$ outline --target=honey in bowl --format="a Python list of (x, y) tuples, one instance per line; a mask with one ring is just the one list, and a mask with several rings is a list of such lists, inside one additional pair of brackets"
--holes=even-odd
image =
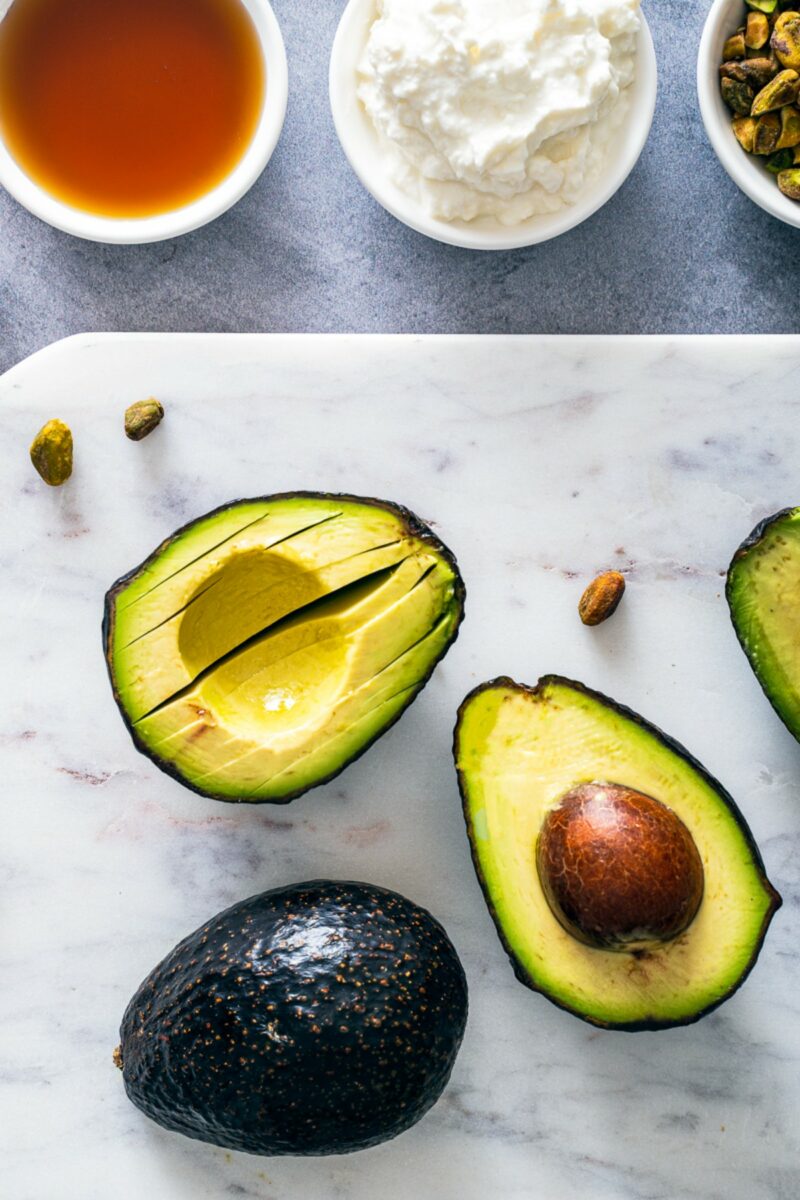
[(246, 152), (259, 123), (265, 96), (265, 63), (256, 28), (242, 0), (14, 0), (0, 26), (0, 132), (8, 150), (31, 179), (61, 202), (94, 214), (120, 218), (145, 218), (180, 208), (206, 194), (231, 173)]

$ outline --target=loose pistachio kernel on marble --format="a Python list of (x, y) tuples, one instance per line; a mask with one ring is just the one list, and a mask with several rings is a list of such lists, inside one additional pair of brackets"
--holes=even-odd
[(70, 478), (73, 468), (73, 438), (70, 428), (60, 420), (55, 419), (46, 423), (37, 434), (30, 447), (31, 462), (43, 480), (50, 486), (59, 487)]
[(139, 441), (149, 435), (161, 422), (164, 416), (164, 408), (158, 400), (151, 398), (130, 405), (125, 412), (124, 424), (125, 434), (130, 440)]
[(592, 626), (600, 624), (609, 618), (616, 611), (626, 587), (625, 578), (619, 571), (608, 570), (598, 575), (586, 588), (579, 599), (578, 610), (582, 624)]

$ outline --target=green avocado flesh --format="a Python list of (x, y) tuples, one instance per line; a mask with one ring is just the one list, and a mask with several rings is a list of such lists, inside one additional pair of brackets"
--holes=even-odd
[(395, 720), (419, 692), (456, 635), (463, 611), (463, 586), (453, 557), (425, 525), (401, 508), (382, 502), (310, 493), (237, 502), (197, 520), (169, 539), (141, 566), (114, 586), (106, 596), (105, 649), (115, 695), (139, 749), (194, 790), (220, 799), (276, 802), (290, 799), (337, 773)]
[(789, 509), (781, 512), (761, 523), (737, 551), (729, 568), (726, 592), (734, 628), (759, 682), (776, 711), (794, 737), (800, 740), (800, 509)]
[[(492, 915), (520, 980), (561, 1006), (597, 1026), (632, 1030), (662, 1028), (694, 1021), (728, 997), (750, 972), (780, 898), (766, 878), (760, 856), (747, 827), (731, 798), (683, 749), (629, 710), (576, 683), (551, 675), (531, 689), (503, 677), (477, 688), (462, 704), (456, 729), (455, 755), (473, 857)], [(574, 786), (597, 780), (611, 781), (655, 798), (671, 808), (689, 830), (702, 860), (705, 883), (703, 898), (694, 920), (681, 935), (646, 953), (610, 951), (586, 945), (566, 931), (551, 911), (536, 871), (536, 846), (544, 818)]]

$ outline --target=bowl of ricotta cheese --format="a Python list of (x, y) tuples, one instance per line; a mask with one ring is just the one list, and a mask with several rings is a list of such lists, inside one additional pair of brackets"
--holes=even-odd
[(652, 124), (657, 76), (654, 45), (637, 0), (349, 0), (335, 37), (330, 64), (330, 99), (335, 126), (346, 156), (363, 185), (384, 208), (413, 229), (445, 243), (483, 250), (517, 248), (548, 240), (576, 226), (603, 205), (620, 187), (640, 156)]

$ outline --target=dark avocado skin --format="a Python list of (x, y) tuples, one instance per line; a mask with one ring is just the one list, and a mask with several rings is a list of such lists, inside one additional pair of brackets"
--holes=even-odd
[(797, 732), (787, 721), (772, 696), (768, 685), (759, 671), (756, 663), (751, 656), (750, 649), (740, 630), (736, 615), (736, 610), (732, 593), (732, 569), (736, 563), (747, 556), (763, 539), (766, 532), (772, 525), (792, 516), (798, 511), (796, 507), (786, 507), (759, 522), (737, 549), (732, 559), (727, 572), (725, 593), (734, 630), (737, 638), (769, 703), (783, 724), (795, 738), (799, 740)]
[(466, 1026), (467, 983), (458, 957), (442, 926), (425, 910), (393, 892), (367, 884), (321, 880), (271, 890), (230, 907), (187, 937), (154, 969), (129, 1003), (121, 1025), (121, 1058), (127, 1095), (140, 1110), (165, 1128), (224, 1147), (265, 1155), (317, 1155), (343, 1153), (369, 1147), (405, 1131), (436, 1102), (447, 1082)]
[[(195, 793), (224, 803), (253, 805), (266, 804), (280, 805), (288, 803), (316, 787), (326, 784), (359, 758), (397, 722), (429, 682), (434, 670), (457, 638), (464, 615), (466, 591), (455, 556), (424, 522), (404, 506), (388, 501), (342, 493), (327, 493), (308, 491), (294, 491), (231, 501), (181, 526), (141, 563), (116, 581), (106, 593), (102, 626), (104, 656), (114, 698), (126, 727), (137, 750), (152, 761), (161, 770)], [(288, 499), (336, 500), (374, 506), (393, 513), (402, 521), (411, 535), (430, 545), (437, 554), (450, 565), (454, 573), (454, 599), (458, 609), (458, 616), (450, 642), (433, 662), (417, 688), (409, 693), (407, 700), (395, 715), (378, 733), (335, 769), (309, 787), (303, 787), (279, 797), (255, 800), (218, 794), (198, 787), (186, 780), (173, 765), (160, 757), (145, 745), (128, 716), (115, 685), (111, 662), (115, 600), (120, 591), (154, 559), (160, 556), (173, 540), (184, 533), (200, 520), (205, 520), (243, 503), (278, 501)]]
[(556, 1006), (599, 1028), (623, 1032), (649, 1032), (693, 1024), (727, 1001), (743, 984), (756, 963), (772, 918), (782, 904), (782, 899), (767, 878), (762, 857), (742, 814), (732, 797), (682, 745), (628, 707), (581, 683), (555, 674), (542, 676), (535, 686), (518, 683), (507, 676), (497, 677), (478, 686), (469, 693), (459, 707), (454, 734), (454, 761), (458, 763), (458, 741), (462, 713), (468, 703), (482, 691), (500, 687), (536, 695), (549, 684), (561, 684), (586, 694), (639, 725), (653, 735), (670, 751), (685, 761), (722, 797), (740, 828), (750, 850), (764, 888), (771, 897), (772, 903), (766, 914), (750, 962), (732, 987), (721, 997), (698, 1012), (682, 1020), (667, 1020), (647, 1019), (639, 1022), (621, 1023), (602, 1022), (553, 997), (538, 985), (518, 961), (497, 917), (479, 862), (463, 773), (456, 767), (463, 810), (473, 864), (488, 908), (501, 942), (508, 956), (517, 979), (527, 987), (544, 996)]
[(797, 511), (797, 507), (786, 507), (761, 520), (739, 546), (733, 557), (734, 562), (744, 555), (762, 540), (765, 532), (773, 524), (783, 519), (794, 515)]

